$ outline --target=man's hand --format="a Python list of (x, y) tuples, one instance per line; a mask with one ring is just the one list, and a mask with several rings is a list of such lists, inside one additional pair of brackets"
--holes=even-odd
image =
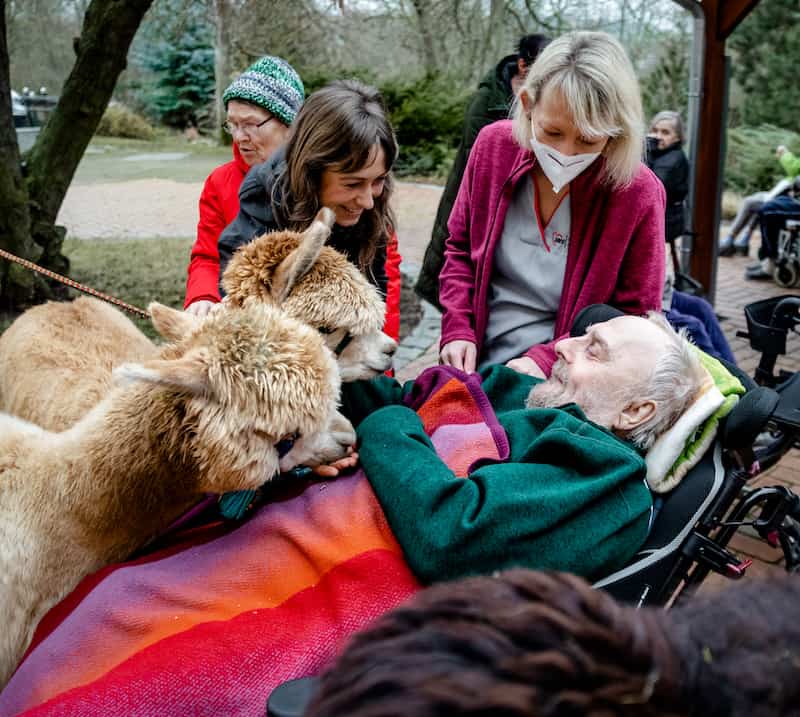
[(334, 478), (338, 476), (340, 472), (353, 467), (357, 465), (359, 456), (356, 451), (352, 451), (349, 455), (330, 464), (321, 465), (313, 468), (313, 472), (320, 477), (329, 478)]
[(529, 357), (523, 356), (511, 360), (506, 363), (506, 366), (518, 372), (546, 380), (545, 374), (535, 361)]
[(204, 318), (216, 304), (216, 302), (205, 300), (199, 300), (188, 306), (185, 311), (199, 318)]
[(444, 365), (448, 365), (468, 373), (474, 372), (476, 368), (477, 350), (475, 343), (463, 340), (455, 340), (444, 345), (440, 353), (440, 363)]

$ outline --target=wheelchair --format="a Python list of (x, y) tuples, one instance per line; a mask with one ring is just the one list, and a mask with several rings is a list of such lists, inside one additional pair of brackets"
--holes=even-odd
[(786, 222), (785, 228), (778, 233), (778, 250), (773, 277), (777, 284), (785, 288), (790, 288), (800, 285), (800, 220), (790, 220)]
[[(797, 331), (800, 324), (800, 296), (784, 296), (752, 303), (744, 307), (748, 329), (743, 335), (762, 356), (754, 380), (729, 363), (725, 367), (740, 380), (747, 391), (721, 425), (716, 442), (676, 488), (656, 501), (658, 511), (645, 544), (627, 566), (594, 584), (620, 600), (638, 605), (670, 605), (689, 598), (712, 571), (735, 581), (743, 577), (752, 561), (739, 559), (727, 547), (737, 530), (747, 525), (772, 546), (782, 548), (787, 572), (800, 570), (800, 496), (783, 486), (749, 487), (755, 477), (776, 463), (800, 441), (800, 373), (775, 372), (776, 357), (785, 354), (788, 331)], [(591, 306), (572, 330), (582, 333), (587, 324), (598, 321)]]
[[(748, 331), (743, 334), (762, 357), (753, 379), (728, 362), (724, 366), (739, 379), (747, 391), (726, 417), (712, 446), (674, 489), (657, 500), (658, 505), (646, 543), (625, 567), (594, 584), (621, 601), (640, 606), (670, 606), (690, 598), (709, 574), (715, 572), (735, 581), (744, 577), (751, 561), (738, 558), (727, 547), (738, 529), (749, 526), (764, 540), (783, 551), (786, 571), (800, 572), (800, 496), (783, 486), (749, 487), (755, 477), (778, 462), (792, 447), (800, 447), (800, 373), (774, 372), (778, 355), (785, 355), (787, 334), (800, 328), (800, 296), (783, 296), (749, 304), (745, 308)], [(318, 685), (318, 677), (306, 677), (285, 682), (271, 692), (267, 705), (267, 717), (302, 717)], [(571, 329), (572, 336), (584, 334), (589, 325), (621, 315), (618, 310), (600, 304), (582, 310)]]

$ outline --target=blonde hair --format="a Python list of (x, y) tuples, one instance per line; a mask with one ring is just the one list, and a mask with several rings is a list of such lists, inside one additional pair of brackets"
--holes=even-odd
[(614, 189), (628, 185), (638, 172), (644, 149), (644, 120), (639, 85), (631, 63), (624, 49), (616, 39), (603, 32), (572, 32), (555, 39), (543, 49), (529, 71), (517, 98), (513, 112), (514, 137), (524, 149), (530, 149), (532, 134), (530, 115), (520, 99), (524, 93), (530, 102), (529, 107), (535, 106), (546, 89), (554, 88), (559, 90), (571, 112), (572, 121), (586, 137), (610, 137), (603, 151), (605, 162), (605, 179)]

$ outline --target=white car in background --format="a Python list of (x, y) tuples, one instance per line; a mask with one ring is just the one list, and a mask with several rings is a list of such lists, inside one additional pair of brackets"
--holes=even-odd
[(20, 153), (25, 152), (32, 147), (49, 112), (55, 107), (56, 98), (47, 95), (46, 89), (42, 88), (38, 94), (24, 89), (22, 94), (11, 89), (12, 111)]

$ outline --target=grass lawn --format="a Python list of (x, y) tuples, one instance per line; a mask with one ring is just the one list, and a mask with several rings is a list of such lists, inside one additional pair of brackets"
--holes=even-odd
[[(72, 262), (70, 276), (75, 280), (145, 310), (149, 302), (156, 301), (177, 308), (182, 308), (185, 292), (186, 272), (193, 238), (171, 238), (167, 239), (100, 240), (87, 241), (72, 239), (65, 241), (64, 252)], [(149, 321), (129, 315), (148, 336), (155, 337), (155, 333)], [(75, 291), (76, 296), (82, 293)]]
[[(167, 135), (151, 141), (98, 137), (93, 138), (78, 168), (73, 181), (78, 184), (107, 183), (157, 178), (185, 182), (202, 182), (212, 170), (232, 158), (232, 148), (211, 145), (203, 141), (189, 142), (181, 136)], [(176, 159), (166, 159), (165, 154), (186, 156)]]

